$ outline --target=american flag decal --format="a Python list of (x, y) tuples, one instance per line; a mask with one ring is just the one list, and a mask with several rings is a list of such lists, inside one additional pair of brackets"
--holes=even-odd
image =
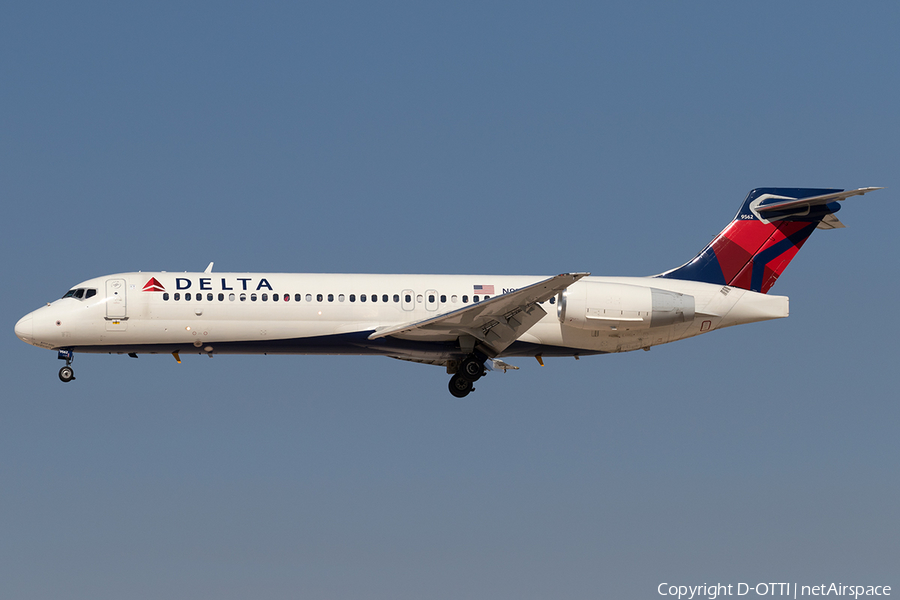
[(494, 294), (494, 285), (474, 285), (474, 293), (481, 294)]

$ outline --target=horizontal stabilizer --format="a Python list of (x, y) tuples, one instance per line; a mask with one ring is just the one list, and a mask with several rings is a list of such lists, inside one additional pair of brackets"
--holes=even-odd
[(841, 201), (853, 196), (861, 195), (884, 188), (881, 187), (868, 187), (855, 190), (845, 191), (816, 196), (797, 199), (772, 196), (766, 202), (765, 200), (755, 207), (756, 212), (764, 214), (773, 211), (785, 211), (826, 204), (837, 201)]

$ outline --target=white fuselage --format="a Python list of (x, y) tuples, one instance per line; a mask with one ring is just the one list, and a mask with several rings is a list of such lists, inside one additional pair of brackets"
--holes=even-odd
[[(208, 353), (377, 354), (417, 360), (448, 360), (460, 357), (460, 347), (453, 335), (427, 340), (397, 336), (369, 340), (369, 334), (378, 329), (437, 316), (540, 281), (542, 277), (516, 276), (242, 273), (208, 273), (132, 272), (91, 279), (74, 287), (84, 292), (59, 299), (23, 317), (16, 325), (16, 335), (25, 342), (44, 348), (101, 353)], [(595, 300), (602, 310), (588, 307), (589, 328), (571, 326), (559, 321), (557, 297), (541, 304), (546, 314), (498, 356), (554, 356), (622, 352), (675, 341), (722, 327), (788, 316), (788, 299), (721, 285), (650, 277), (587, 277), (571, 285), (567, 292), (578, 292), (578, 287), (609, 283), (612, 290), (651, 288), (693, 298), (690, 318), (660, 326), (648, 326), (649, 317), (641, 315), (639, 307), (619, 306), (625, 296)], [(608, 316), (621, 307), (623, 318)]]

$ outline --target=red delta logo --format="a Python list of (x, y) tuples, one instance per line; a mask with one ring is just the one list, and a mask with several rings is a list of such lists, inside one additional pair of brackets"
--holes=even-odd
[(142, 291), (151, 291), (165, 291), (164, 287), (155, 277), (151, 277), (151, 278), (143, 287)]

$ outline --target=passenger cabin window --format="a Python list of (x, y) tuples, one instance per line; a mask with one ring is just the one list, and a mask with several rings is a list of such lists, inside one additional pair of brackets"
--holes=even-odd
[(306, 294), (305, 300), (308, 302), (311, 302), (312, 300), (312, 295), (310, 294)]
[(168, 292), (164, 292), (162, 297), (164, 301), (168, 301), (169, 299), (169, 294)]
[(371, 296), (371, 300), (372, 302), (376, 302), (378, 301), (378, 297), (377, 294), (372, 294)]
[(261, 296), (261, 300), (264, 301), (268, 301), (268, 295), (267, 293), (263, 293)]
[(350, 294), (349, 296), (349, 300), (351, 303), (356, 301), (356, 295), (354, 294)]
[(394, 294), (393, 296), (393, 300), (395, 303), (399, 303), (400, 302), (400, 298), (399, 294)]
[(447, 300), (445, 299), (447, 298), (446, 295), (441, 295), (440, 298), (440, 302), (442, 303), (446, 303)]
[(251, 301), (255, 302), (256, 300), (257, 302), (257, 294), (253, 293), (252, 293), (250, 297)]
[(295, 293), (294, 299), (296, 302), (300, 302), (302, 299), (302, 298), (301, 294), (297, 293), (296, 295)]
[(473, 302), (475, 302), (476, 303), (480, 301), (479, 297), (480, 296), (477, 295), (473, 296)]
[(190, 301), (191, 299), (191, 293), (185, 293), (184, 298), (186, 301)]
[(360, 301), (362, 302), (366, 302), (367, 298), (365, 294), (361, 294), (363, 295), (360, 295)]
[(334, 295), (332, 294), (328, 294), (328, 302), (333, 302), (334, 300)]
[(345, 296), (344, 294), (340, 294), (338, 297), (339, 302), (344, 302), (345, 298)]
[(213, 294), (211, 293), (207, 293), (207, 299), (208, 301), (212, 301), (213, 299)]
[(462, 298), (462, 302), (464, 303), (468, 303), (468, 297), (467, 295), (463, 295)]
[(410, 303), (412, 301), (412, 297), (410, 294), (406, 294), (405, 297), (405, 301), (406, 303)]
[(175, 301), (179, 301), (180, 299), (180, 293), (175, 292), (173, 297)]
[(429, 294), (428, 298), (428, 302), (430, 303), (434, 303), (435, 301), (435, 295), (431, 294)]
[(228, 297), (229, 301), (234, 301), (236, 296), (235, 295), (234, 293), (230, 293)]
[(219, 302), (224, 301), (225, 297), (224, 293), (219, 293), (218, 296), (218, 300), (221, 301)]
[(245, 293), (241, 293), (240, 296), (240, 301), (246, 301), (247, 297), (247, 294)]

